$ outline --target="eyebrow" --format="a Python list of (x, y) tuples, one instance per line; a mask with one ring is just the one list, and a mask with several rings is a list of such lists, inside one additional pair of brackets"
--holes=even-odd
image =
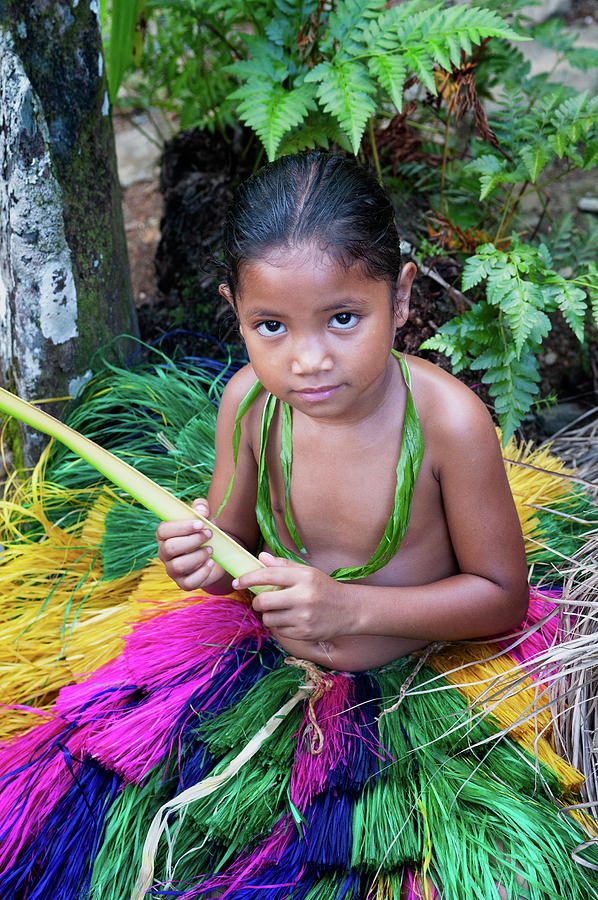
[[(323, 307), (319, 310), (322, 312), (331, 312), (348, 307), (366, 308), (369, 302), (365, 299), (354, 297), (347, 297)], [(260, 308), (254, 308), (248, 310), (246, 314), (248, 318), (261, 318), (273, 320), (278, 320), (283, 313), (281, 310), (273, 311), (272, 309)]]

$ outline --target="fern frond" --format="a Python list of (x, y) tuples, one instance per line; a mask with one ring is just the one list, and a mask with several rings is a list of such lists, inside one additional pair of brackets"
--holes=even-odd
[(237, 111), (240, 119), (256, 133), (264, 145), (269, 160), (273, 160), (284, 134), (302, 122), (308, 111), (315, 108), (312, 86), (303, 84), (288, 91), (282, 89), (280, 83), (265, 83), (252, 79), (230, 95), (238, 101)]
[(444, 6), (438, 3), (424, 10), (418, 0), (409, 0), (392, 10), (400, 10), (394, 16), (400, 36), (404, 40), (410, 40), (412, 44), (423, 42), (429, 43), (433, 41), (441, 43), (448, 49), (449, 38), (455, 39), (466, 53), (471, 52), (472, 46), (478, 44), (487, 37), (495, 37), (510, 40), (531, 40), (513, 29), (493, 10), (458, 5)]
[(277, 150), (279, 156), (319, 147), (328, 148), (331, 142), (336, 143), (348, 152), (351, 152), (351, 144), (336, 119), (321, 109), (317, 109), (309, 114), (305, 120), (285, 134)]
[(590, 305), (595, 325), (598, 326), (598, 270), (595, 262), (589, 262), (586, 267), (586, 272), (581, 276), (576, 279), (576, 283), (584, 287), (588, 294), (590, 301)]
[(556, 277), (552, 283), (546, 286), (545, 290), (549, 291), (554, 302), (561, 311), (563, 317), (581, 344), (584, 340), (584, 326), (587, 304), (585, 291), (562, 278)]
[(518, 356), (520, 356), (523, 348), (530, 338), (538, 339), (544, 337), (549, 333), (551, 326), (550, 320), (540, 307), (544, 305), (543, 289), (536, 283), (523, 279), (514, 266), (505, 260), (505, 266), (495, 266), (488, 275), (487, 284), (487, 298), (490, 303), (499, 307), (505, 315), (512, 334)]
[(305, 82), (317, 82), (316, 96), (324, 110), (334, 116), (350, 138), (353, 152), (357, 153), (367, 121), (377, 107), (371, 95), (375, 92), (375, 87), (364, 65), (356, 61), (334, 62), (326, 61), (321, 63), (305, 76)]
[(538, 176), (545, 166), (552, 158), (554, 154), (552, 149), (545, 140), (540, 138), (534, 146), (530, 147), (524, 147), (519, 154), (521, 158), (529, 176), (529, 180), (534, 184), (537, 180)]
[(587, 91), (568, 98), (555, 109), (552, 116), (552, 125), (555, 131), (547, 138), (550, 144), (560, 158), (570, 151), (571, 145), (577, 143), (584, 138), (588, 131), (598, 120), (598, 98), (594, 97), (589, 101), (589, 95)]
[(478, 174), (480, 179), (480, 192), (479, 199), (483, 200), (500, 184), (508, 179), (509, 175), (506, 160), (490, 153), (486, 153), (469, 162), (466, 166), (469, 170)]
[(266, 34), (271, 42), (279, 46), (290, 49), (296, 46), (297, 34), (317, 8), (317, 0), (275, 0), (274, 4), (276, 11), (265, 27)]
[(585, 72), (592, 68), (598, 68), (598, 52), (597, 48), (583, 47), (574, 47), (567, 52), (567, 61), (568, 65)]
[[(259, 38), (255, 40), (256, 46), (254, 55), (247, 59), (243, 59), (222, 67), (222, 71), (227, 72), (244, 81), (248, 81), (252, 79), (264, 79), (269, 82), (281, 84), (288, 75), (288, 68), (283, 59), (283, 51), (275, 52), (279, 49)], [(259, 48), (259, 44), (263, 44), (263, 48)]]
[(337, 59), (347, 58), (350, 52), (355, 50), (355, 40), (361, 42), (361, 34), (366, 28), (369, 21), (378, 17), (385, 4), (385, 0), (342, 0), (330, 14), (328, 21), (328, 31), (325, 41), (322, 45), (322, 50), (331, 50), (335, 47)]
[(378, 54), (368, 58), (368, 66), (371, 73), (381, 86), (386, 90), (397, 110), (400, 114), (403, 107), (403, 86), (407, 76), (408, 70), (407, 62), (403, 57), (396, 54)]
[(450, 334), (445, 331), (432, 336), (422, 343), (420, 349), (433, 350), (442, 353), (449, 358), (454, 374), (457, 374), (469, 365), (469, 359), (463, 350)]
[(466, 291), (477, 285), (488, 276), (495, 262), (495, 257), (496, 249), (493, 244), (487, 244), (478, 247), (476, 255), (468, 258), (464, 264), (462, 278), (462, 290)]
[(531, 353), (524, 353), (520, 359), (514, 358), (509, 365), (489, 369), (482, 378), (483, 382), (488, 385), (489, 393), (493, 398), (502, 433), (503, 445), (508, 441), (532, 407), (535, 397), (539, 390), (540, 377), (536, 357)]

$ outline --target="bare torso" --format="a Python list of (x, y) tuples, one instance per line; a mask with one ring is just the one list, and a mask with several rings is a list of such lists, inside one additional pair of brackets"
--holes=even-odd
[[(291, 483), (291, 507), (293, 519), (307, 551), (304, 562), (329, 574), (336, 568), (363, 564), (369, 559), (379, 542), (392, 511), (407, 389), (397, 366), (387, 404), (358, 428), (348, 428), (325, 425), (295, 412), (293, 419), (293, 463)], [(440, 485), (434, 465), (435, 451), (426, 440), (426, 416), (421, 418), (425, 450), (414, 493), (409, 527), (397, 555), (385, 566), (359, 583), (386, 586), (407, 586), (431, 583), (458, 572), (443, 507)], [(291, 654), (338, 670), (361, 670), (384, 664), (424, 646), (427, 642), (368, 634), (340, 636), (324, 643), (290, 640), (273, 631), (273, 637)], [(270, 431), (267, 454), (273, 509), (278, 534), (285, 546), (294, 547), (284, 522), (284, 490), (280, 465), (280, 425), (275, 418)], [(426, 365), (410, 360), (416, 404), (426, 406)], [(259, 423), (263, 403), (256, 403), (249, 419), (249, 438), (253, 448), (259, 447)]]

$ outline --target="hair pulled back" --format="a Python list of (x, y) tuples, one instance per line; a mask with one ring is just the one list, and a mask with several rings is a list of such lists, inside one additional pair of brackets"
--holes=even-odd
[(263, 259), (274, 250), (304, 246), (316, 247), (344, 267), (360, 264), (368, 276), (395, 285), (401, 268), (400, 245), (392, 205), (375, 178), (351, 159), (316, 151), (282, 157), (262, 168), (241, 185), (227, 214), (224, 233), (224, 263), (228, 285), (234, 300), (236, 300), (242, 264)]

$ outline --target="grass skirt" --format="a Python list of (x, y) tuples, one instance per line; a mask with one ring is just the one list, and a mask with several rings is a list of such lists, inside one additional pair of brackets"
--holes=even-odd
[[(403, 883), (415, 882), (416, 873), (427, 876), (429, 898), (437, 893), (449, 900), (499, 897), (497, 883), (513, 898), (589, 898), (596, 883), (591, 870), (576, 866), (572, 856), (587, 837), (580, 825), (554, 804), (575, 785), (576, 775), (562, 763), (560, 775), (521, 746), (525, 738), (498, 737), (501, 710), (482, 716), (468, 704), (465, 687), (454, 689), (438, 671), (453, 666), (455, 650), (441, 652), (420, 668), (417, 658), (406, 658), (374, 671), (352, 674), (331, 672), (295, 663), (270, 640), (256, 615), (236, 600), (216, 597), (163, 615), (135, 627), (121, 655), (81, 683), (62, 688), (53, 716), (11, 745), (4, 753), (2, 767), (0, 896), (13, 898), (121, 900), (131, 897), (206, 897), (216, 891), (233, 900), (398, 898)], [(189, 800), (189, 788), (211, 775), (221, 773), (273, 716), (276, 726), (237, 773), (197, 799)], [(147, 894), (135, 890), (145, 837), (153, 817), (160, 811), (163, 831), (144, 861), (151, 885)], [(275, 714), (299, 692), (300, 699), (284, 717)], [(590, 847), (586, 859), (598, 863), (598, 853)], [(513, 663), (504, 654), (500, 658), (507, 672)], [(479, 668), (473, 668), (470, 681), (479, 682)]]
[[(414, 899), (423, 874), (430, 899), (437, 893), (448, 900), (490, 900), (502, 884), (508, 897), (588, 899), (597, 896), (596, 846), (580, 849), (592, 824), (559, 808), (575, 800), (582, 778), (552, 751), (546, 685), (523, 679), (521, 666), (557, 639), (548, 596), (558, 602), (558, 591), (534, 595), (523, 636), (508, 643), (449, 645), (426, 660), (405, 659), (375, 671), (350, 675), (292, 665), (238, 598), (188, 598), (174, 587), (155, 558), (155, 519), (99, 480), (96, 473), (61, 447), (48, 451), (28, 481), (10, 481), (0, 509), (2, 603), (0, 609), (0, 735), (6, 743), (0, 753), (0, 897), (10, 900), (124, 900), (144, 896), (195, 898), (219, 893), (234, 900), (398, 899), (403, 884)], [(181, 497), (189, 500), (207, 486), (212, 468), (216, 407), (226, 377), (210, 364), (179, 366), (164, 360), (135, 370), (109, 366), (92, 380), (69, 412), (68, 423), (119, 454)], [(595, 509), (586, 495), (563, 477), (563, 464), (546, 452), (511, 444), (505, 449), (506, 465), (535, 577), (558, 583), (553, 561), (574, 552)]]

